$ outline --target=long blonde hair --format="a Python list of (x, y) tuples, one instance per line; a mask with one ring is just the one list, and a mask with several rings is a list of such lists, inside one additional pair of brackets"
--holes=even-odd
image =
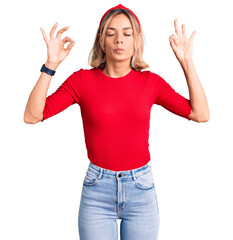
[[(136, 19), (135, 18), (128, 10), (124, 9), (113, 9), (107, 14), (103, 20), (100, 30), (101, 35), (100, 38), (105, 39), (107, 28), (112, 18), (117, 15), (122, 13), (126, 15), (129, 19), (132, 25), (133, 29), (133, 34), (135, 42), (134, 50), (134, 54), (131, 58), (130, 65), (131, 68), (137, 71), (144, 69), (149, 67), (149, 65), (144, 62), (142, 58), (143, 53), (144, 49), (144, 41), (143, 43), (144, 36), (143, 32), (139, 33), (139, 26)], [(106, 55), (102, 48), (101, 47), (99, 38), (99, 29), (97, 29), (97, 31), (93, 47), (92, 48), (88, 58), (88, 64), (92, 66), (94, 68), (99, 68), (104, 69), (106, 64)]]

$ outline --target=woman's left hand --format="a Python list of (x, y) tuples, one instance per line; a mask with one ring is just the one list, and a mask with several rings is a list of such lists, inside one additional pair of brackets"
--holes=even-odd
[(196, 31), (194, 31), (189, 39), (187, 39), (185, 26), (186, 25), (182, 24), (182, 35), (178, 27), (178, 21), (176, 18), (174, 21), (175, 31), (177, 35), (173, 34), (169, 37), (170, 43), (171, 46), (175, 55), (179, 62), (192, 59), (193, 41)]

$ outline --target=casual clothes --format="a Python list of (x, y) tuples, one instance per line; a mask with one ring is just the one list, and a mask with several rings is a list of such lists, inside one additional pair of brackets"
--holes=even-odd
[(80, 107), (87, 151), (87, 155), (91, 163), (103, 168), (115, 171), (135, 169), (143, 166), (150, 161), (149, 142), (150, 113), (153, 104), (160, 105), (171, 112), (189, 120), (191, 109), (190, 101), (178, 93), (160, 76), (150, 71), (137, 71), (133, 69), (126, 75), (122, 77), (113, 78), (104, 74), (100, 68), (84, 69), (82, 68), (70, 75), (54, 93), (47, 97), (43, 113), (43, 118), (42, 122), (50, 117), (59, 113), (71, 105), (77, 103)]
[(78, 227), (80, 240), (92, 240), (96, 239), (107, 240), (118, 240), (118, 231), (117, 220), (121, 218), (120, 231), (120, 239), (135, 240), (156, 240), (158, 236), (160, 221), (160, 216), (157, 198), (156, 186), (150, 160), (146, 165), (139, 168), (126, 171), (122, 171), (118, 172), (102, 168), (95, 165), (90, 162), (83, 181), (82, 195), (81, 195), (78, 218)]

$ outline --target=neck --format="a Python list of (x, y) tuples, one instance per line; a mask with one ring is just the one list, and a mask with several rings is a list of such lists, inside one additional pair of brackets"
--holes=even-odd
[(115, 67), (117, 66), (106, 65), (104, 69), (103, 68), (103, 73), (107, 75), (108, 76), (116, 78), (125, 76), (126, 75), (132, 70), (130, 66), (121, 66)]

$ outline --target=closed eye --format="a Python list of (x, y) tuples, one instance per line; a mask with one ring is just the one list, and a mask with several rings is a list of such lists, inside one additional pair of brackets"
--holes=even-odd
[[(114, 36), (116, 34), (109, 35), (108, 33), (107, 36)], [(132, 35), (124, 34), (126, 36), (130, 36)]]

